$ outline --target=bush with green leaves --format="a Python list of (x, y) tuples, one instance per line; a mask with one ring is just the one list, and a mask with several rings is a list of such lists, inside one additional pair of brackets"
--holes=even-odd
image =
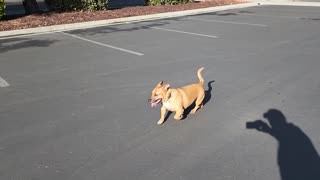
[(103, 10), (107, 8), (107, 6), (108, 0), (45, 0), (45, 1), (47, 4), (49, 9), (53, 11), (78, 11), (87, 10), (91, 11), (98, 10)]
[(5, 7), (5, 5), (4, 0), (0, 0), (0, 18), (1, 20), (4, 15), (5, 17), (5, 11), (4, 13)]
[(107, 7), (108, 0), (86, 0), (82, 2), (84, 3), (83, 4), (85, 8), (83, 9), (86, 10), (92, 11), (97, 10), (105, 10)]
[(148, 5), (169, 5), (184, 4), (189, 3), (193, 1), (194, 0), (148, 0), (146, 1)]

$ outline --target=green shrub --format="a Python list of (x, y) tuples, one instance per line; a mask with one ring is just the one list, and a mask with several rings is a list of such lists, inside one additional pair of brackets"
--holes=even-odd
[(100, 10), (105, 10), (107, 8), (107, 4), (108, 0), (87, 0), (83, 2), (85, 3), (84, 4), (85, 10), (91, 10), (89, 11)]
[(75, 11), (90, 10), (88, 11), (101, 10), (106, 9), (108, 0), (45, 0), (45, 1), (47, 4), (49, 9), (55, 11)]
[(148, 5), (173, 5), (180, 4), (184, 4), (194, 1), (192, 0), (148, 0), (146, 1)]
[(5, 17), (5, 12), (4, 11), (6, 6), (5, 5), (4, 0), (0, 0), (0, 20), (4, 15)]

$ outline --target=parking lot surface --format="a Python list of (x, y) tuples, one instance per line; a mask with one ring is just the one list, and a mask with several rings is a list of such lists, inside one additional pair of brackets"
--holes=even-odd
[[(206, 180), (210, 179), (219, 180), (282, 180), (306, 177), (310, 179), (320, 179), (319, 170), (320, 128), (320, 60), (320, 7), (256, 6), (248, 8), (224, 11), (184, 17), (126, 24), (79, 30), (0, 39), (0, 179), (92, 180), (97, 179), (119, 180), (127, 179)], [(203, 74), (205, 81), (206, 97), (205, 106), (194, 115), (188, 115), (181, 121), (175, 121), (172, 113), (163, 125), (156, 124), (160, 117), (160, 108), (151, 108), (147, 101), (155, 85), (161, 80), (175, 87), (197, 82), (196, 71), (201, 66), (205, 67)], [(247, 127), (247, 122), (254, 122), (259, 119), (269, 124), (270, 129), (257, 131), (259, 126)]]

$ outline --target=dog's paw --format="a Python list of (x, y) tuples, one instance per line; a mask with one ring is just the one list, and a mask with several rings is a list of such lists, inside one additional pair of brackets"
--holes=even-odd
[(201, 108), (202, 106), (201, 107), (192, 109), (190, 112), (190, 114), (194, 114), (198, 111), (197, 110)]
[(181, 120), (183, 117), (183, 115), (175, 115), (174, 118), (176, 120)]
[(156, 123), (159, 125), (163, 124), (164, 121), (160, 120)]

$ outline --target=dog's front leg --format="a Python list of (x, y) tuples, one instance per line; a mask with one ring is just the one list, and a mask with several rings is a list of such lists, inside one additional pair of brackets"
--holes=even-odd
[(163, 105), (161, 108), (161, 113), (160, 120), (156, 123), (159, 125), (163, 123), (164, 121), (166, 110), (166, 109)]

